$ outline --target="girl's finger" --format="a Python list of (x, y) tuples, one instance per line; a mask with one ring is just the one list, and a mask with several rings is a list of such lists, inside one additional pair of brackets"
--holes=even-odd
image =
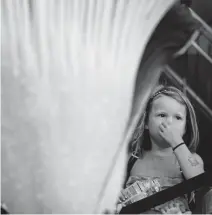
[(121, 192), (121, 197), (123, 202), (124, 201), (128, 199), (128, 198), (127, 194), (123, 192)]
[(118, 202), (121, 203), (124, 201), (125, 201), (125, 197), (121, 192), (121, 194), (118, 199)]
[(164, 122), (162, 122), (161, 125), (163, 128), (167, 128), (168, 127), (166, 123)]
[(122, 203), (125, 199), (125, 197), (124, 196), (120, 196), (119, 198), (119, 202)]
[(159, 127), (160, 131), (163, 132), (164, 130), (164, 126), (163, 128), (162, 123)]

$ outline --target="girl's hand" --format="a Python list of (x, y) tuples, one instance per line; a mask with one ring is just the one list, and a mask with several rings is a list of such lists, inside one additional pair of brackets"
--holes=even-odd
[(159, 133), (164, 140), (172, 147), (174, 147), (179, 144), (183, 142), (182, 135), (180, 131), (178, 129), (174, 128), (170, 125), (166, 124), (163, 121), (159, 127), (160, 130)]
[(124, 195), (124, 192), (122, 192), (123, 190), (121, 192), (121, 193), (118, 199), (118, 202), (117, 202), (115, 214), (117, 214), (121, 211), (122, 207), (125, 207), (126, 205), (124, 202), (128, 199), (127, 196)]
[(160, 210), (162, 214), (191, 214), (191, 211), (186, 211), (185, 207), (179, 203), (172, 201), (170, 201), (166, 206), (160, 209), (158, 210)]
[(118, 204), (123, 204), (121, 205), (125, 206), (124, 202), (129, 198), (125, 195), (124, 196), (124, 192), (121, 192), (121, 193), (118, 200)]

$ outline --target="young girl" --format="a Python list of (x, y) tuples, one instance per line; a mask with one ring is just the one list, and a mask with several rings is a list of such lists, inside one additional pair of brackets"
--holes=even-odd
[[(170, 86), (169, 87), (159, 86), (150, 98), (147, 104), (146, 110), (137, 129), (135, 137), (132, 143), (132, 152), (130, 160), (133, 158), (136, 160), (129, 171), (125, 187), (128, 187), (133, 184), (135, 191), (138, 185), (142, 191), (134, 200), (129, 194), (126, 189), (122, 191), (122, 196), (120, 200), (124, 206), (125, 205), (146, 197), (151, 194), (175, 185), (182, 182), (184, 179), (188, 179), (198, 175), (204, 172), (203, 162), (199, 155), (195, 154), (199, 139), (198, 127), (194, 110), (189, 100), (181, 91), (174, 87)], [(146, 212), (147, 213), (161, 214), (162, 213), (191, 213), (188, 206), (188, 200), (186, 196), (182, 196), (161, 205), (157, 206)]]

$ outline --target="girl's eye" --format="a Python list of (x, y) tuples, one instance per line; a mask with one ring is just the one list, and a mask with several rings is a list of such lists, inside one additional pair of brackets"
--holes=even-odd
[(182, 120), (182, 117), (178, 116), (176, 116), (177, 121), (178, 120)]
[(162, 114), (157, 115), (161, 117), (162, 117), (162, 118), (166, 116), (166, 115), (162, 113)]

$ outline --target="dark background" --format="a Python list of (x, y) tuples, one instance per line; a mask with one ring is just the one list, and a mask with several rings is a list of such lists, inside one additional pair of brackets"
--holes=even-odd
[[(212, 64), (195, 50), (191, 48), (187, 53), (174, 60), (169, 64), (176, 73), (179, 76), (185, 81), (185, 85), (189, 86), (202, 100), (207, 106), (212, 111)], [(200, 144), (197, 152), (203, 159), (205, 166), (205, 170), (209, 170), (212, 171), (212, 118), (201, 106), (197, 101), (197, 100), (188, 94), (187, 95), (194, 106), (196, 112), (200, 134)], [(193, 0), (191, 1), (187, 1), (191, 3), (191, 8), (212, 28), (212, 0)], [(210, 41), (203, 35), (198, 38), (197, 43), (212, 57), (212, 41)], [(167, 84), (171, 84), (176, 86), (182, 89), (184, 87), (178, 85), (180, 84), (175, 83), (164, 74), (163, 73), (160, 79), (160, 83)]]

